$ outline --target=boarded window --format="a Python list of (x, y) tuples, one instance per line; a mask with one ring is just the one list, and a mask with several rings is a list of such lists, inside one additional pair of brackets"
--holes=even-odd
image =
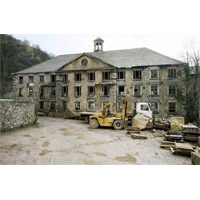
[(19, 77), (19, 81), (18, 82), (19, 84), (23, 84), (23, 77)]
[(95, 79), (95, 72), (91, 72), (89, 73), (88, 74), (88, 80), (90, 81), (94, 81)]
[(169, 95), (176, 95), (176, 86), (174, 85), (169, 85)]
[(109, 80), (110, 78), (110, 72), (102, 72), (102, 79), (105, 80)]
[(107, 85), (103, 86), (102, 87), (102, 96), (108, 96), (109, 94), (109, 86)]
[(172, 79), (170, 78), (176, 78), (176, 69), (168, 69), (168, 78)]
[(141, 80), (142, 78), (142, 71), (140, 70), (137, 70), (133, 71), (133, 79), (136, 80)]
[(81, 86), (78, 86), (74, 87), (74, 96), (77, 97), (81, 96)]
[(81, 80), (81, 73), (75, 73), (74, 75), (74, 79), (76, 82), (80, 82)]
[(140, 85), (136, 85), (135, 87), (134, 85), (134, 95), (141, 95), (141, 86)]
[(151, 95), (158, 95), (158, 86), (156, 85), (152, 85), (151, 88)]
[(80, 111), (80, 102), (75, 102), (75, 111)]
[(94, 96), (95, 94), (95, 86), (88, 86), (88, 96)]
[(121, 71), (119, 72), (118, 73), (118, 79), (125, 79), (125, 71)]
[(151, 70), (151, 79), (158, 79), (158, 70)]
[(125, 95), (125, 87), (123, 86), (118, 86), (118, 95), (122, 96)]
[(176, 112), (176, 103), (170, 102), (169, 105), (169, 112), (172, 113)]

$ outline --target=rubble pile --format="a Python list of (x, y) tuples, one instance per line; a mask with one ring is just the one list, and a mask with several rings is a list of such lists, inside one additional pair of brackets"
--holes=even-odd
[(177, 142), (183, 142), (183, 134), (179, 131), (170, 131), (172, 130), (168, 131), (167, 132), (163, 134), (164, 140), (168, 141)]
[(191, 125), (182, 125), (180, 126), (181, 130), (182, 134), (183, 132), (183, 136), (184, 140), (188, 141), (197, 142), (198, 142), (198, 139), (200, 135), (200, 132), (197, 126)]
[(190, 156), (193, 151), (194, 153), (194, 148), (191, 144), (185, 143), (175, 143), (174, 147), (172, 147), (174, 146), (170, 147), (172, 153), (175, 154), (187, 155)]
[(153, 128), (156, 129), (169, 130), (170, 126), (169, 120), (154, 120), (153, 124)]
[(128, 134), (134, 139), (147, 139), (147, 136), (146, 136), (142, 134), (140, 134), (140, 129), (138, 128), (128, 128), (126, 129), (127, 133)]

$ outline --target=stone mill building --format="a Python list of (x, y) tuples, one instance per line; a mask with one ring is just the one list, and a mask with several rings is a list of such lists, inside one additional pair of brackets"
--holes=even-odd
[[(156, 52), (147, 48), (141, 48), (107, 51), (103, 51), (104, 41), (100, 38), (94, 39), (94, 51), (92, 52), (75, 54), (61, 55), (39, 64), (18, 72), (13, 75), (13, 84), (15, 95), (17, 100), (35, 101), (38, 112), (43, 112), (48, 115), (53, 115), (56, 113), (65, 113), (69, 110), (76, 112), (84, 111), (91, 112), (98, 112), (102, 110), (104, 103), (111, 102), (116, 102), (119, 108), (121, 108), (121, 100), (125, 98), (128, 102), (128, 112), (132, 112), (137, 102), (149, 102), (157, 117), (165, 118), (171, 115), (181, 116), (185, 116), (184, 101), (185, 87), (183, 82), (184, 76), (184, 63)], [(183, 96), (182, 100), (178, 100), (180, 96)]]

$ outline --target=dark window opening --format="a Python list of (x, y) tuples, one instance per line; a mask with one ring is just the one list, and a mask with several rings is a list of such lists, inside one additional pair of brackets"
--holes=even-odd
[(64, 97), (68, 96), (68, 87), (64, 86), (66, 87), (62, 87), (62, 96)]
[(75, 111), (80, 111), (80, 102), (75, 102)]
[(23, 84), (23, 77), (19, 77), (19, 84)]
[(176, 95), (176, 86), (174, 85), (170, 85), (169, 88), (169, 95)]
[(134, 95), (141, 95), (141, 86), (140, 85), (136, 85), (135, 87), (134, 85)]
[(151, 88), (151, 95), (158, 95), (158, 86), (156, 85), (152, 85)]
[(64, 74), (64, 78), (63, 76), (64, 82), (66, 82), (68, 81), (68, 74)]
[(125, 87), (123, 86), (118, 86), (118, 95), (122, 96), (125, 95)]
[(51, 96), (55, 96), (56, 94), (56, 92), (55, 87), (51, 87)]
[(44, 109), (44, 102), (42, 101), (40, 101), (40, 109)]
[(151, 70), (151, 78), (154, 79), (158, 79), (158, 70)]
[(88, 73), (88, 80), (90, 81), (94, 81), (95, 79), (95, 73), (93, 71), (92, 73)]
[(44, 88), (42, 86), (40, 89), (40, 98), (44, 97)]
[(102, 79), (105, 80), (109, 80), (110, 78), (110, 72), (102, 72)]
[(125, 71), (121, 71), (119, 72), (118, 73), (118, 79), (125, 79)]
[(56, 82), (56, 75), (51, 75), (51, 82)]
[(106, 86), (102, 86), (102, 96), (108, 96), (109, 94), (109, 86), (107, 84)]
[(50, 104), (50, 108), (51, 110), (55, 110), (55, 102), (51, 102)]
[(142, 71), (140, 70), (136, 70), (138, 71), (133, 71), (133, 79), (136, 80), (141, 80), (142, 78)]
[(75, 73), (75, 79), (73, 79), (77, 82), (80, 82), (81, 80), (81, 73)]
[(172, 113), (176, 112), (176, 103), (169, 103), (169, 112)]
[(81, 86), (78, 86), (74, 87), (74, 96), (77, 97), (81, 96)]
[(22, 97), (23, 95), (23, 88), (19, 88), (19, 97)]
[(33, 83), (34, 81), (34, 77), (32, 76), (28, 76), (28, 81), (29, 83)]
[(63, 101), (63, 109), (66, 110), (67, 106), (67, 102), (65, 101)]
[(168, 69), (168, 78), (176, 78), (176, 69)]
[(40, 83), (44, 83), (44, 76), (40, 76)]
[(31, 86), (29, 89), (28, 87), (28, 92), (29, 96), (33, 96), (33, 88)]
[(95, 86), (88, 86), (88, 96), (94, 96), (95, 94)]

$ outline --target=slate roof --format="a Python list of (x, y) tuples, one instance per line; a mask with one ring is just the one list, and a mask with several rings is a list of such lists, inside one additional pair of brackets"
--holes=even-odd
[(157, 65), (161, 66), (170, 65), (180, 65), (185, 64), (182, 62), (174, 59), (161, 54), (147, 48), (134, 48), (136, 49), (116, 50), (110, 51), (94, 52), (75, 54), (61, 55), (44, 62), (19, 72), (13, 73), (16, 74), (39, 73), (55, 72), (61, 68), (65, 65), (75, 60), (84, 54), (91, 56), (106, 63), (119, 68), (124, 68), (122, 67), (129, 68), (134, 67), (149, 66), (153, 66)]

